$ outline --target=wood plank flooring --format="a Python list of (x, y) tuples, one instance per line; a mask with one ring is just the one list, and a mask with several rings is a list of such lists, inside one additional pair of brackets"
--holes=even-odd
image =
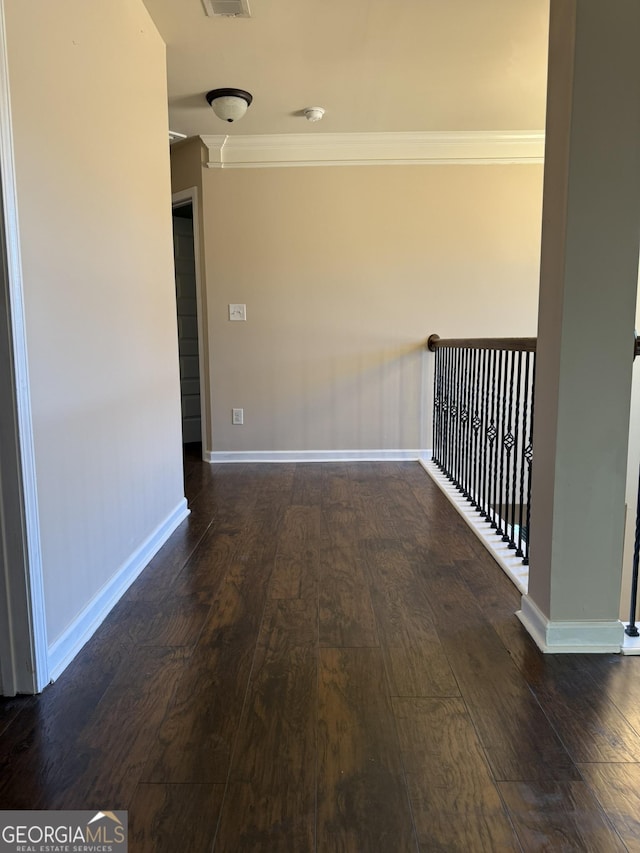
[(184, 483), (192, 512), (59, 680), (40, 696), (0, 700), (0, 809), (128, 809), (132, 853), (397, 853), (547, 851), (640, 851), (640, 659), (615, 656), (542, 656), (517, 621), (518, 593), (422, 469), (414, 463), (207, 465), (187, 452)]

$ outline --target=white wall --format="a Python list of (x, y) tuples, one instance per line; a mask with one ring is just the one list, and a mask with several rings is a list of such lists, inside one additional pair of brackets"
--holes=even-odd
[(53, 5), (35, 0), (5, 0), (30, 376), (49, 645), (78, 629), (80, 614), (97, 603), (121, 572), (130, 571), (137, 552), (162, 524), (184, 512), (166, 104), (165, 48), (141, 0), (60, 0)]

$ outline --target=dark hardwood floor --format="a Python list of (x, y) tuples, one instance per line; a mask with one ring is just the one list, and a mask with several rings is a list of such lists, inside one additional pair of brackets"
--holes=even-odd
[(615, 656), (542, 656), (514, 617), (520, 596), (423, 470), (413, 463), (207, 465), (187, 453), (184, 478), (192, 512), (64, 674), (40, 696), (0, 700), (0, 809), (128, 809), (133, 853), (367, 853), (521, 851), (640, 851), (640, 659)]

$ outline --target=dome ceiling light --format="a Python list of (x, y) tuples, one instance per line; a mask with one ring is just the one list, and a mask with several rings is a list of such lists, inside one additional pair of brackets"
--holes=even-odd
[(209, 91), (206, 95), (206, 99), (216, 115), (221, 119), (228, 122), (233, 122), (238, 120), (244, 116), (250, 104), (252, 103), (253, 97), (250, 93), (243, 90), (231, 88), (221, 88)]

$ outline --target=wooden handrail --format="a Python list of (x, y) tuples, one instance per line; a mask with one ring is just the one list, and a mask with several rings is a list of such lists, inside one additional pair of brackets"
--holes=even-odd
[[(464, 338), (442, 339), (436, 334), (431, 334), (427, 341), (427, 348), (433, 352), (439, 348), (483, 349), (488, 350), (497, 350), (531, 352), (536, 352), (537, 338)], [(640, 355), (640, 336), (635, 334), (633, 359)]]
[(488, 350), (502, 350), (528, 352), (536, 352), (537, 338), (474, 338), (440, 339), (437, 334), (433, 334), (428, 337), (427, 345), (428, 349), (432, 352), (439, 348), (483, 349)]

